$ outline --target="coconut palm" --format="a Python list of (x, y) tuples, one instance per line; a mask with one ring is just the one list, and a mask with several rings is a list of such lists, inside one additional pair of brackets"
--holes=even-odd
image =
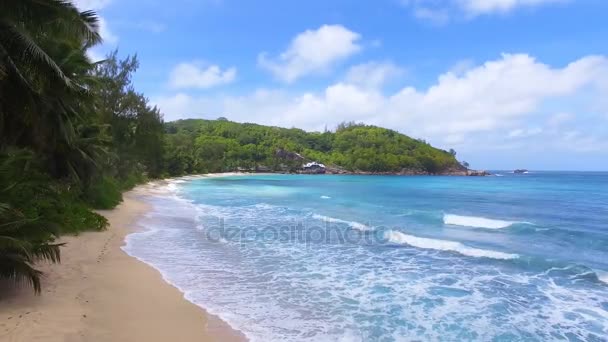
[(44, 260), (52, 262), (60, 262), (60, 252), (59, 248), (62, 244), (53, 244), (45, 242), (32, 242), (27, 239), (27, 230), (38, 223), (36, 219), (28, 219), (23, 217), (7, 203), (0, 203), (0, 278), (8, 279), (17, 283), (25, 282), (32, 286), (35, 292), (39, 293), (41, 289), (40, 278), (42, 272), (34, 268), (33, 264), (37, 261)]
[[(66, 63), (86, 62), (90, 65), (85, 53), (86, 49), (102, 41), (98, 31), (98, 19), (93, 11), (80, 12), (70, 1), (60, 0), (0, 0), (0, 126), (2, 137), (0, 143), (23, 145), (31, 142), (30, 126), (46, 115), (45, 107), (56, 107), (58, 100), (63, 107), (65, 97), (57, 97), (55, 92), (71, 90), (75, 94), (86, 91), (86, 85), (79, 83), (78, 76), (84, 75), (83, 70), (78, 73), (65, 69)], [(66, 108), (57, 108), (56, 116), (61, 116)]]
[(93, 11), (80, 12), (69, 0), (30, 0), (14, 1), (0, 0), (0, 75), (5, 75), (0, 80), (0, 146), (8, 144), (30, 148), (44, 156), (50, 173), (57, 178), (68, 176), (87, 181), (96, 167), (96, 162), (106, 151), (103, 144), (108, 144), (102, 133), (105, 129), (89, 118), (94, 116), (94, 105), (90, 90), (95, 80), (91, 73), (95, 66), (87, 56), (86, 50), (101, 40), (98, 31), (98, 18)]
[(157, 108), (151, 108), (143, 95), (133, 90), (131, 75), (137, 67), (137, 60), (134, 56), (120, 62), (115, 52), (102, 63), (92, 63), (87, 54), (88, 49), (101, 41), (96, 13), (89, 11), (80, 12), (69, 0), (0, 0), (0, 278), (29, 283), (37, 293), (40, 289), (40, 273), (33, 264), (38, 260), (59, 261), (59, 245), (53, 242), (59, 233), (76, 233), (83, 230), (101, 230), (108, 224), (106, 219), (90, 210), (89, 205), (112, 207), (121, 200), (120, 191), (149, 175), (158, 176), (162, 174), (163, 134), (162, 116)]
[(15, 150), (4, 154), (0, 159), (0, 278), (8, 279), (17, 283), (25, 282), (30, 284), (36, 293), (40, 293), (40, 278), (41, 272), (32, 266), (36, 261), (45, 260), (52, 262), (60, 262), (60, 244), (49, 243), (57, 231), (55, 225), (47, 218), (40, 215), (40, 208), (46, 205), (41, 201), (32, 207), (20, 208), (24, 202), (30, 201), (33, 197), (44, 198), (53, 191), (45, 184), (49, 181), (44, 175), (37, 172), (33, 166), (33, 155), (29, 152), (22, 150)]
[(80, 12), (69, 0), (0, 0), (0, 278), (29, 283), (36, 292), (40, 291), (40, 272), (33, 267), (37, 260), (59, 261), (59, 244), (51, 243), (58, 231), (55, 208), (61, 208), (56, 190), (47, 184), (53, 179), (71, 178), (80, 182), (91, 177), (97, 161), (105, 153), (103, 127), (95, 119), (95, 104), (90, 92), (94, 82), (91, 72), (95, 66), (86, 55), (87, 49), (101, 41), (98, 31), (98, 18), (93, 11)]
[(13, 74), (32, 90), (37, 90), (32, 78), (43, 79), (50, 79), (54, 82), (58, 81), (67, 86), (78, 86), (73, 84), (69, 74), (64, 73), (62, 69), (45, 48), (49, 42), (54, 43), (64, 41), (79, 42), (84, 46), (90, 47), (100, 42), (101, 38), (98, 32), (98, 18), (93, 11), (80, 12), (70, 1), (60, 0), (0, 0), (0, 55), (2, 62), (0, 66), (0, 72), (5, 76)]

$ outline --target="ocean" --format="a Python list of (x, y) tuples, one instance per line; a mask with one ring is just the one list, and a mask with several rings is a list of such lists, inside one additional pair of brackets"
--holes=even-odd
[(205, 308), (245, 334), (252, 341), (608, 341), (608, 173), (578, 172), (530, 172), (524, 175), (497, 171), (495, 176), (483, 177), (310, 175), (240, 175), (173, 179), (141, 198), (153, 208), (139, 223), (141, 230), (128, 236), (124, 249), (133, 256), (157, 268), (168, 282), (179, 288), (188, 300)]

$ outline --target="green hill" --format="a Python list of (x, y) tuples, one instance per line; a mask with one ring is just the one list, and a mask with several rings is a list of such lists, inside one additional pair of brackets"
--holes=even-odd
[(191, 119), (165, 123), (166, 154), (165, 165), (171, 175), (194, 173), (246, 170), (294, 172), (300, 168), (303, 161), (317, 161), (326, 164), (331, 172), (421, 174), (441, 174), (461, 172), (466, 169), (455, 159), (454, 154), (431, 146), (427, 143), (385, 128), (349, 123), (339, 125), (335, 132), (309, 132), (294, 128), (289, 129), (248, 123), (235, 123), (222, 118), (217, 120)]

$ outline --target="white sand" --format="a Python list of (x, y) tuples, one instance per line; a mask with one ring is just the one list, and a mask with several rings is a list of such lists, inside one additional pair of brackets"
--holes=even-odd
[(128, 255), (120, 248), (124, 243), (125, 236), (136, 229), (135, 221), (148, 210), (146, 203), (137, 200), (133, 192), (125, 194), (125, 201), (115, 209), (101, 212), (111, 223), (107, 231), (84, 233), (78, 236), (61, 238), (67, 244), (62, 250), (62, 264), (51, 265), (43, 264), (38, 266), (45, 272), (42, 295), (36, 297), (28, 287), (17, 288), (8, 284), (0, 284), (0, 341), (96, 341), (143, 341), (147, 342), (218, 341), (244, 341), (244, 337), (222, 321), (184, 299), (182, 293), (164, 281), (156, 270)]

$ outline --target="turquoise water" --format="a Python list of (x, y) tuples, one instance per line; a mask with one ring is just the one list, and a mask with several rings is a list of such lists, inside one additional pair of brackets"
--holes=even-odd
[(189, 300), (216, 314), (254, 341), (543, 341), (607, 341), (608, 332), (608, 173), (533, 172), (522, 175), (503, 173), (489, 177), (313, 176), (301, 175), (263, 175), (211, 177), (173, 181), (158, 194), (144, 196), (154, 209), (140, 222), (145, 231), (128, 236), (126, 251), (159, 269), (167, 280), (182, 290)]

